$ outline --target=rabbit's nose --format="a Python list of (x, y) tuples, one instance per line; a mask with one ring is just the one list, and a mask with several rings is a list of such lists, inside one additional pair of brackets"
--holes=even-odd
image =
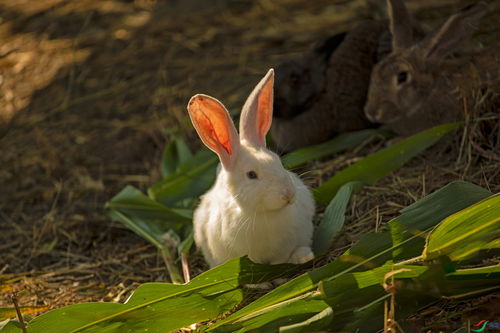
[(295, 192), (293, 189), (289, 188), (288, 188), (284, 190), (283, 189), (282, 195), (281, 197), (283, 201), (287, 202), (287, 204), (291, 204), (294, 202), (295, 198)]
[(378, 123), (377, 114), (376, 109), (365, 107), (364, 111), (365, 115), (370, 122), (374, 123)]
[(370, 122), (375, 123), (379, 122), (376, 120), (378, 119), (375, 119), (374, 115), (370, 112), (368, 113), (367, 111), (366, 116)]

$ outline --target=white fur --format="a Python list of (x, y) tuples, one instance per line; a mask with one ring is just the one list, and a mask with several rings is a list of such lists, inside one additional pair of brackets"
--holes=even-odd
[[(200, 204), (194, 214), (194, 236), (196, 244), (200, 247), (207, 261), (211, 267), (221, 264), (232, 258), (247, 255), (253, 262), (274, 264), (290, 262), (299, 264), (308, 261), (314, 257), (311, 248), (313, 228), (312, 219), (314, 212), (314, 202), (310, 191), (298, 176), (284, 169), (278, 156), (263, 147), (257, 147), (244, 140), (241, 143), (236, 165), (229, 171), (221, 167), (215, 185), (203, 196)], [(295, 200), (288, 204), (280, 198), (282, 191), (295, 190)], [(258, 175), (260, 179), (248, 179), (246, 172), (253, 169)]]
[(205, 145), (217, 153), (221, 162), (221, 167), (214, 185), (202, 198), (199, 206), (194, 212), (194, 239), (211, 267), (221, 264), (232, 258), (247, 255), (255, 262), (275, 264), (288, 262), (295, 263), (303, 263), (315, 258), (311, 249), (313, 228), (312, 219), (314, 212), (314, 202), (310, 191), (296, 175), (285, 170), (278, 156), (265, 148), (265, 136), (269, 130), (272, 120), (273, 91), (274, 73), (272, 68), (257, 85), (245, 102), (241, 114), (239, 136), (228, 112), (221, 102), (209, 96), (199, 94), (192, 97), (188, 105), (188, 110), (193, 124)]

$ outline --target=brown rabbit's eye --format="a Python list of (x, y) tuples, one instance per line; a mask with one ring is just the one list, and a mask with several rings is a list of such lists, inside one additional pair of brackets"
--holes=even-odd
[(291, 74), (290, 79), (292, 84), (296, 84), (298, 83), (300, 78), (299, 77), (297, 74)]
[(408, 77), (408, 72), (404, 71), (400, 72), (399, 72), (397, 76), (397, 83), (400, 84), (401, 84), (407, 81)]
[(251, 171), (247, 172), (247, 177), (250, 179), (257, 179), (258, 177), (256, 172), (254, 171)]

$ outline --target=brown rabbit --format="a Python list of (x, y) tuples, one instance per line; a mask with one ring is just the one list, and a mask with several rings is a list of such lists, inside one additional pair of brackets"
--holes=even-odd
[(336, 134), (369, 127), (370, 123), (363, 113), (363, 107), (365, 103), (371, 70), (376, 62), (379, 45), (379, 39), (383, 32), (387, 30), (385, 23), (373, 21), (368, 21), (359, 25), (346, 34), (340, 34), (331, 38), (321, 47), (307, 54), (301, 60), (285, 62), (276, 69), (274, 116), (271, 134), (279, 150), (285, 152), (301, 147), (322, 142)]
[(427, 128), (443, 123), (461, 119), (463, 106), (462, 94), (471, 88), (470, 82), (478, 81), (479, 85), (492, 83), (499, 78), (500, 54), (492, 49), (475, 57), (462, 57), (451, 59), (447, 58), (461, 42), (465, 38), (473, 33), (480, 20), (487, 12), (487, 5), (483, 2), (479, 2), (462, 12), (452, 16), (435, 32), (428, 35), (419, 42), (414, 42), (409, 21), (409, 14), (401, 0), (388, 0), (388, 8), (390, 19), (390, 29), (392, 33), (392, 52), (373, 68), (367, 102), (364, 109), (366, 115), (371, 121), (383, 124), (401, 135), (410, 135)]

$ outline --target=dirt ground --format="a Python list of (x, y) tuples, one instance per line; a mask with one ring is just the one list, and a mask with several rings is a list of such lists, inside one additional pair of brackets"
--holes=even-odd
[[(208, 0), (204, 1), (106, 0), (0, 0), (0, 307), (12, 307), (10, 295), (17, 291), (20, 305), (53, 308), (84, 301), (122, 301), (138, 283), (167, 280), (163, 261), (154, 247), (119, 223), (113, 222), (103, 212), (103, 204), (129, 183), (143, 190), (160, 179), (159, 162), (163, 146), (174, 133), (182, 135), (193, 149), (200, 146), (188, 118), (185, 107), (190, 96), (200, 92), (221, 98), (232, 111), (239, 108), (252, 87), (269, 68), (306, 50), (325, 37), (349, 29), (362, 20), (385, 17), (382, 1), (372, 0), (335, 1), (263, 0)], [(398, 210), (451, 181), (460, 179), (473, 182), (495, 193), (500, 191), (500, 133), (497, 104), (492, 103), (486, 113), (496, 119), (481, 125), (469, 126), (357, 196), (351, 205), (345, 238), (331, 257), (355, 240), (360, 230), (373, 229), (397, 214)], [(456, 304), (447, 302), (414, 317), (415, 325), (434, 329), (460, 327), (462, 318), (478, 318), (500, 303), (500, 295), (494, 294)], [(454, 0), (407, 1), (410, 9), (426, 28), (432, 28), (470, 1)], [(331, 160), (311, 164), (307, 178), (311, 185), (318, 184), (325, 175), (345, 167), (384, 143), (369, 145)], [(496, 39), (500, 30), (500, 15), (497, 9), (481, 27), (480, 40)], [(191, 264), (192, 274), (198, 274), (204, 266), (199, 255)]]

